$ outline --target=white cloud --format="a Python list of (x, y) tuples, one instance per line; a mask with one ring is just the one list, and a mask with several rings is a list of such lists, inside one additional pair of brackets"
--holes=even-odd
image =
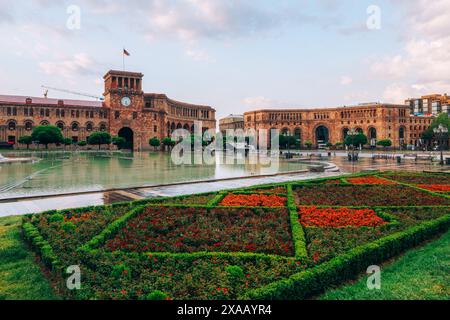
[(78, 76), (83, 75), (88, 75), (95, 74), (95, 64), (92, 58), (91, 58), (85, 53), (79, 53), (71, 57), (63, 60), (55, 61), (48, 61), (40, 62), (39, 65), (43, 72), (49, 75), (54, 75), (61, 76), (65, 78), (70, 80), (74, 79)]
[(402, 35), (405, 42), (401, 53), (390, 56), (380, 57), (372, 63), (371, 69), (372, 73), (385, 80), (395, 80), (395, 84), (388, 85), (382, 98), (389, 99), (393, 102), (398, 102), (400, 93), (404, 95), (402, 99), (428, 93), (445, 93), (450, 91), (450, 78), (448, 74), (450, 67), (450, 20), (447, 15), (450, 10), (450, 1), (444, 0), (429, 1), (419, 0), (414, 2), (403, 0), (392, 2), (405, 12), (404, 20), (405, 28)]
[(340, 78), (340, 84), (344, 86), (347, 86), (353, 83), (353, 79), (349, 76), (348, 76), (345, 75)]
[(193, 49), (187, 49), (185, 53), (189, 58), (191, 58), (196, 61), (203, 62), (215, 62), (215, 58), (214, 60), (207, 52), (203, 50)]

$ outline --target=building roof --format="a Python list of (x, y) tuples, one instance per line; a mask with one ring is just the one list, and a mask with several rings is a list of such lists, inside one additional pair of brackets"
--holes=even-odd
[(56, 106), (60, 105), (60, 101), (63, 101), (64, 106), (87, 107), (102, 107), (104, 104), (100, 101), (77, 100), (65, 99), (57, 99), (38, 97), (23, 96), (5, 95), (0, 95), (0, 104), (12, 104), (23, 105), (27, 104), (27, 99), (32, 99), (31, 105), (39, 105)]

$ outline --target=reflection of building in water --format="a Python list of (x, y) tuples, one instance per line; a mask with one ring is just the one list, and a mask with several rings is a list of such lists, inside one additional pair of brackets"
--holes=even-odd
[(86, 141), (92, 131), (106, 131), (115, 136), (120, 136), (126, 139), (129, 146), (135, 150), (150, 149), (148, 139), (155, 137), (162, 139), (170, 136), (174, 130), (183, 128), (193, 132), (195, 121), (202, 121), (202, 131), (216, 128), (215, 109), (208, 106), (191, 104), (175, 101), (162, 94), (144, 93), (142, 89), (143, 74), (123, 71), (109, 71), (104, 77), (105, 85), (104, 102), (61, 99), (37, 98), (36, 97), (0, 95), (0, 142), (8, 142), (16, 145), (19, 137), (31, 134), (33, 127), (41, 125), (54, 125), (60, 128), (66, 138), (71, 138), (74, 142)]

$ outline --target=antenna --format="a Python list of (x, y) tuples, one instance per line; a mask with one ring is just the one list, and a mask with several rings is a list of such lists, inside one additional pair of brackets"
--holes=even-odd
[(100, 101), (104, 101), (104, 98), (90, 94), (82, 93), (69, 90), (65, 89), (61, 89), (42, 85), (41, 87), (47, 90), (46, 91), (44, 94), (44, 97), (47, 98), (48, 92), (48, 90), (52, 90), (71, 94), (81, 96), (93, 98)]

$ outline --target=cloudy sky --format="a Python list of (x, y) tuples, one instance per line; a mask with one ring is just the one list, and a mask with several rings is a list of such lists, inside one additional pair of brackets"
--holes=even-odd
[[(103, 91), (102, 77), (108, 69), (122, 69), (122, 47), (126, 48), (132, 56), (126, 59), (126, 69), (145, 73), (144, 88), (146, 92), (166, 93), (172, 98), (194, 103), (208, 104), (217, 108), (219, 117), (232, 113), (239, 113), (256, 108), (281, 107), (324, 107), (378, 101), (400, 103), (407, 97), (430, 93), (450, 93), (450, 18), (450, 0), (335, 0), (105, 0), (38, 0), (20, 1), (0, 0), (0, 35), (2, 42), (0, 53), (0, 94), (42, 95), (41, 84), (77, 91), (101, 95)], [(50, 91), (50, 97), (76, 97)], [(78, 29), (77, 10), (73, 11), (74, 5), (81, 11)], [(372, 6), (380, 8), (379, 20)]]

